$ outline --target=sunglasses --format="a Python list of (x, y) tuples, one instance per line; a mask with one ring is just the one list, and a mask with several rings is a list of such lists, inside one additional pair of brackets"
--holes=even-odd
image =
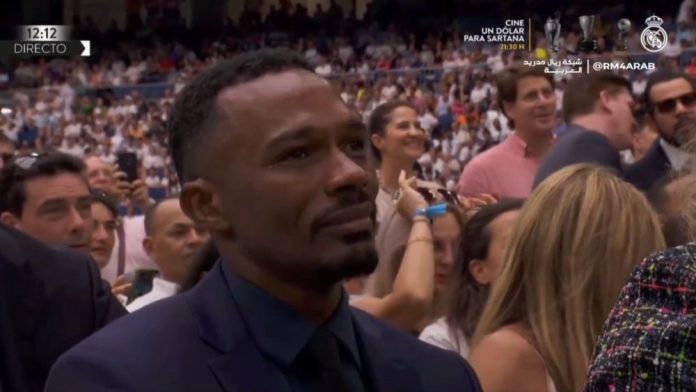
[(40, 158), (46, 155), (45, 153), (37, 153), (33, 152), (35, 153), (31, 153), (17, 157), (13, 160), (14, 165), (24, 170), (30, 170), (36, 163)]
[(460, 202), (457, 193), (440, 188), (435, 189), (424, 187), (416, 187), (415, 189), (420, 193), (428, 204), (432, 204), (439, 201), (443, 200), (449, 204), (460, 206)]
[(681, 96), (669, 99), (654, 103), (654, 105), (660, 113), (666, 114), (675, 112), (677, 106), (677, 102), (680, 101), (684, 107), (692, 107), (696, 105), (696, 92), (692, 92)]

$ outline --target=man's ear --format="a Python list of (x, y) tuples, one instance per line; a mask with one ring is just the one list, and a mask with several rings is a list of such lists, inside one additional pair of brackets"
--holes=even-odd
[(20, 228), (19, 221), (16, 216), (12, 213), (7, 211), (0, 213), (0, 222), (1, 222), (7, 225), (16, 228)]
[(154, 261), (155, 257), (153, 257), (153, 242), (150, 236), (143, 238), (142, 244), (143, 248), (148, 256), (152, 259), (153, 259)]
[(602, 90), (599, 95), (599, 99), (597, 103), (599, 105), (603, 112), (607, 112), (612, 113), (610, 101), (613, 99), (612, 95), (609, 91), (605, 90)]
[(231, 228), (229, 223), (225, 220), (223, 211), (221, 206), (220, 197), (214, 185), (208, 181), (203, 179), (198, 179), (184, 184), (180, 195), (180, 204), (184, 213), (199, 226), (211, 232), (229, 231)]

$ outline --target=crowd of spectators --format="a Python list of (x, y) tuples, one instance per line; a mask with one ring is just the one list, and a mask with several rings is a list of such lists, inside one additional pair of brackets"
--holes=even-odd
[[(478, 153), (499, 142), (512, 131), (507, 119), (495, 102), (494, 75), (507, 65), (527, 57), (545, 59), (550, 56), (543, 32), (536, 31), (536, 50), (529, 52), (500, 52), (497, 47), (463, 43), (461, 39), (463, 24), (453, 20), (437, 32), (397, 29), (398, 23), (383, 25), (370, 21), (371, 9), (364, 21), (356, 21), (333, 2), (328, 10), (317, 8), (310, 17), (303, 5), (274, 7), (265, 15), (246, 9), (237, 25), (228, 18), (216, 35), (174, 42), (166, 38), (187, 27), (180, 23), (165, 23), (160, 19), (126, 35), (114, 22), (102, 31), (91, 18), (75, 22), (76, 33), (98, 42), (115, 42), (106, 50), (95, 49), (96, 56), (88, 59), (60, 59), (19, 62), (7, 78), (10, 87), (31, 86), (35, 89), (9, 89), (11, 102), (0, 114), (0, 129), (21, 151), (56, 149), (82, 157), (94, 154), (115, 165), (118, 152), (136, 152), (142, 164), (141, 176), (154, 193), (161, 196), (175, 192), (178, 182), (165, 151), (164, 125), (174, 97), (192, 76), (219, 59), (262, 46), (287, 45), (304, 54), (317, 73), (333, 80), (343, 99), (362, 113), (366, 120), (377, 105), (396, 99), (407, 100), (419, 109), (419, 120), (429, 137), (429, 152), (419, 160), (423, 177), (453, 189), (463, 166)], [(692, 0), (683, 0), (674, 17), (666, 14), (664, 25), (670, 35), (670, 44), (656, 60), (661, 67), (684, 67), (692, 53), (689, 48), (694, 45), (694, 9)], [(617, 8), (606, 8), (597, 12), (596, 34), (600, 51), (612, 55), (615, 19), (622, 15)], [(569, 28), (563, 30), (559, 58), (578, 56), (575, 49), (580, 36), (578, 28), (567, 17)], [(628, 40), (628, 52), (640, 52), (640, 22), (634, 21)], [(634, 93), (638, 95), (645, 89), (646, 73), (638, 71), (625, 74), (632, 80)], [(557, 75), (555, 89), (559, 111), (568, 76)], [(138, 84), (161, 83), (158, 94), (145, 96)], [(695, 59), (686, 65), (687, 72), (696, 75)], [(559, 117), (559, 134), (563, 128)]]

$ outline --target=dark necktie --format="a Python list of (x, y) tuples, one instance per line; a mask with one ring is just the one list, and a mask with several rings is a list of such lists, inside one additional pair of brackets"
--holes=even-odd
[(350, 392), (349, 384), (341, 370), (341, 364), (338, 343), (336, 337), (330, 332), (323, 328), (318, 328), (303, 350), (298, 359), (302, 368), (303, 378), (307, 386), (307, 391), (316, 392)]

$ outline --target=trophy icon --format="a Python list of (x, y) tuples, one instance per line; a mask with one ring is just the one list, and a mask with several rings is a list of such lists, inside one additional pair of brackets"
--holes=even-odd
[(549, 50), (555, 53), (557, 53), (559, 49), (559, 39), (561, 28), (560, 19), (557, 13), (554, 18), (549, 17), (544, 25), (545, 36), (547, 40)]
[(579, 45), (579, 49), (584, 52), (589, 52), (597, 50), (597, 45), (596, 41), (592, 38), (592, 34), (594, 23), (595, 15), (584, 15), (579, 17), (579, 22), (582, 32), (583, 36), (583, 40)]
[(625, 18), (623, 18), (618, 21), (617, 25), (618, 31), (617, 50), (623, 51), (627, 51), (627, 40), (628, 33), (631, 27), (631, 21)]

